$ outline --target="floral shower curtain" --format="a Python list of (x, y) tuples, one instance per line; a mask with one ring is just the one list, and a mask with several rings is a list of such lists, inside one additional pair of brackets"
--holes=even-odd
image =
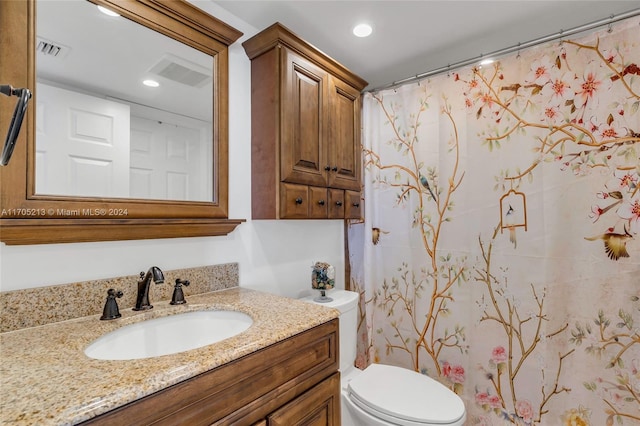
[(365, 161), (365, 222), (348, 227), (353, 288), (361, 293), (358, 367), (374, 362), (408, 367), (437, 379), (464, 398), (470, 425), (640, 425), (640, 19), (634, 18), (588, 35), (527, 49), (487, 66), (470, 68), (365, 96), (363, 130)]

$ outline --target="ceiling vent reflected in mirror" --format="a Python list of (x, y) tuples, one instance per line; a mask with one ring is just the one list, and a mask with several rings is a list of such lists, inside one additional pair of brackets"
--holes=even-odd
[(37, 44), (36, 51), (49, 57), (64, 58), (69, 52), (70, 48), (66, 47), (59, 43), (44, 39), (45, 38), (38, 37), (36, 41)]
[(194, 63), (170, 54), (166, 54), (160, 61), (149, 70), (150, 72), (176, 82), (193, 87), (201, 88), (207, 85), (212, 79), (212, 70), (206, 68)]

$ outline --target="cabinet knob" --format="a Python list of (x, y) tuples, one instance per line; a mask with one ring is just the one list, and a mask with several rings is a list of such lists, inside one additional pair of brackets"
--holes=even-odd
[(340, 207), (341, 206), (343, 205), (342, 201), (336, 201), (336, 205)]
[(353, 203), (353, 207), (359, 208), (358, 207), (361, 205), (358, 203)]
[(332, 168), (328, 165), (324, 167), (325, 172), (326, 171), (330, 171), (331, 169)]
[(335, 166), (330, 169), (334, 172), (337, 172), (338, 168), (339, 167)]
[(303, 201), (301, 197), (298, 197), (295, 199), (295, 203), (298, 204), (302, 204)]
[(319, 200), (318, 203), (319, 205), (324, 206), (325, 204), (325, 200)]

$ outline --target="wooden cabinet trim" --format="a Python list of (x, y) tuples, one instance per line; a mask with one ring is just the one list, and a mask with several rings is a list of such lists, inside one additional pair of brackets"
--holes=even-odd
[(365, 80), (355, 74), (343, 65), (297, 35), (280, 23), (275, 23), (264, 30), (258, 35), (246, 41), (242, 44), (248, 57), (252, 60), (262, 54), (279, 45), (285, 46), (328, 70), (332, 74), (337, 76), (354, 87), (361, 92), (368, 84)]
[(226, 235), (231, 232), (239, 225), (246, 221), (242, 219), (148, 219), (144, 220), (130, 219), (92, 219), (89, 227), (86, 219), (0, 219), (0, 226), (2, 237), (2, 241), (9, 245), (22, 245), (56, 243), (87, 242), (123, 240), (137, 240), (157, 238), (179, 238), (189, 236), (209, 236)]

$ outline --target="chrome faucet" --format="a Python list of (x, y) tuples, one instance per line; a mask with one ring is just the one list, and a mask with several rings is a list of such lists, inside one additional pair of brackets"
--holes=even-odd
[(137, 293), (136, 304), (133, 310), (138, 311), (151, 309), (154, 307), (150, 304), (149, 297), (149, 286), (152, 279), (156, 284), (160, 284), (164, 282), (164, 276), (161, 270), (157, 266), (153, 266), (145, 273), (140, 271), (140, 278), (138, 282), (138, 289)]

